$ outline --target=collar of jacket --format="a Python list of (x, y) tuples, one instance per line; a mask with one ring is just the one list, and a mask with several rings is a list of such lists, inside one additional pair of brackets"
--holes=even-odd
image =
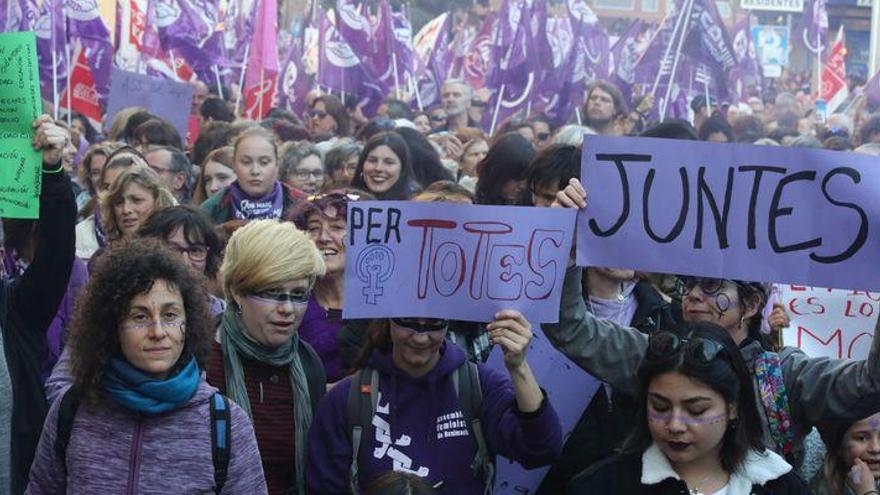
[[(729, 482), (729, 493), (736, 494), (749, 494), (754, 485), (764, 485), (769, 481), (774, 480), (791, 471), (792, 467), (779, 455), (769, 450), (761, 453), (751, 449), (739, 470), (731, 474)], [(642, 463), (641, 484), (646, 485), (653, 485), (658, 484), (669, 478), (682, 481), (679, 475), (675, 472), (664, 453), (656, 444), (652, 443), (642, 455)]]

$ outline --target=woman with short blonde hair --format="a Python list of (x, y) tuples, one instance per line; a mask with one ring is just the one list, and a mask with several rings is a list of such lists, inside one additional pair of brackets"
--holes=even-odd
[(124, 238), (133, 236), (142, 223), (156, 210), (176, 205), (177, 201), (169, 190), (163, 186), (158, 175), (148, 167), (136, 166), (125, 171), (114, 180), (105, 196), (101, 200), (101, 215), (103, 223), (104, 231), (111, 242)]
[(315, 409), (326, 388), (326, 378), (322, 363), (313, 348), (299, 338), (298, 330), (304, 316), (316, 278), (326, 273), (323, 258), (307, 235), (288, 222), (265, 219), (252, 221), (231, 235), (220, 272), (228, 304), (219, 326), (218, 339), (210, 351), (206, 368), (209, 381), (244, 409), (253, 421), (270, 494), (304, 493), (304, 475), (307, 432)]

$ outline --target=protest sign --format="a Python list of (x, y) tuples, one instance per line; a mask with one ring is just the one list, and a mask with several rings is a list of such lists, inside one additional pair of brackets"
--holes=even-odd
[(10, 218), (39, 218), (39, 198), (41, 187), (41, 153), (33, 149), (32, 142), (36, 131), (31, 125), (41, 113), (41, 96), (39, 84), (36, 38), (33, 32), (0, 33), (0, 144), (0, 216)]
[[(540, 327), (536, 325), (533, 329), (533, 338), (527, 354), (527, 360), (536, 380), (546, 392), (548, 400), (553, 406), (559, 418), (564, 439), (569, 436), (601, 385), (601, 382), (580, 368), (552, 346)], [(494, 495), (529, 495), (535, 493), (551, 467), (528, 469), (499, 454), (496, 460), (496, 469)], [(504, 375), (508, 374), (503, 363), (503, 353), (499, 346), (495, 346), (486, 364)]]
[(348, 226), (343, 315), (348, 318), (405, 317), (427, 317), (486, 322), (500, 309), (520, 310), (532, 323), (557, 321), (561, 289), (572, 240), (574, 214), (571, 210), (390, 201), (351, 203), (348, 209)]
[(588, 207), (578, 212), (578, 265), (629, 268), (654, 272), (868, 290), (880, 290), (880, 264), (876, 263), (876, 253), (880, 252), (880, 201), (880, 170), (873, 156), (824, 150), (660, 139), (586, 136), (581, 174), (588, 193)]
[(786, 284), (778, 286), (779, 300), (791, 317), (791, 324), (783, 330), (782, 336), (784, 345), (798, 347), (810, 356), (862, 360), (867, 359), (872, 342), (875, 328), (880, 312), (880, 292), (831, 289)]
[(111, 77), (111, 84), (105, 123), (110, 123), (115, 115), (122, 109), (126, 107), (145, 107), (153, 114), (166, 120), (176, 128), (180, 134), (181, 138), (185, 140), (188, 134), (188, 119), (191, 111), (193, 88), (187, 84), (175, 81), (155, 78), (114, 68)]

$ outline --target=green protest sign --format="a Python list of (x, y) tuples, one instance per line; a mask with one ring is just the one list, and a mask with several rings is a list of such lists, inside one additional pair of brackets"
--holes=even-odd
[(40, 114), (41, 104), (35, 34), (31, 32), (0, 33), (0, 144), (0, 212), (0, 217), (19, 218), (38, 218), (42, 161), (41, 152), (35, 151), (32, 146), (35, 130), (31, 125)]

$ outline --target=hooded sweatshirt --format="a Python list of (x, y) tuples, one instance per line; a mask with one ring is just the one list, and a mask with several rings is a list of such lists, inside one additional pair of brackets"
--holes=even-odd
[[(475, 476), (470, 467), (476, 453), (476, 443), (469, 433), (451, 375), (465, 362), (465, 353), (457, 346), (446, 343), (441, 349), (441, 356), (433, 370), (416, 379), (395, 366), (389, 350), (375, 350), (368, 363), (380, 373), (377, 409), (370, 427), (363, 432), (364, 438), (359, 454), (359, 478), (362, 489), (382, 473), (394, 470), (412, 472), (424, 478), (432, 485), (442, 482), (443, 493), (482, 493), (484, 488), (482, 473)], [(562, 450), (562, 435), (558, 415), (546, 399), (538, 410), (528, 414), (517, 411), (513, 386), (509, 378), (478, 363), (483, 399), (481, 419), (485, 437), (491, 454), (501, 454), (529, 468), (550, 464)], [(350, 464), (352, 455), (351, 428), (347, 419), (347, 400), (352, 381), (351, 376), (330, 390), (320, 404), (310, 431), (306, 478), (308, 492), (315, 494), (348, 493)]]
[[(170, 412), (151, 416), (137, 414), (108, 398), (95, 408), (81, 402), (74, 418), (66, 454), (66, 468), (56, 454), (55, 447), (60, 399), (52, 405), (41, 436), (26, 493), (34, 495), (71, 493), (106, 494), (154, 493), (159, 494), (200, 494), (213, 493), (214, 481), (210, 411), (210, 399), (217, 390), (202, 379), (196, 392), (186, 404)], [(267, 490), (259, 453), (251, 421), (241, 408), (230, 401), (231, 434), (229, 466), (223, 494), (266, 494)]]

